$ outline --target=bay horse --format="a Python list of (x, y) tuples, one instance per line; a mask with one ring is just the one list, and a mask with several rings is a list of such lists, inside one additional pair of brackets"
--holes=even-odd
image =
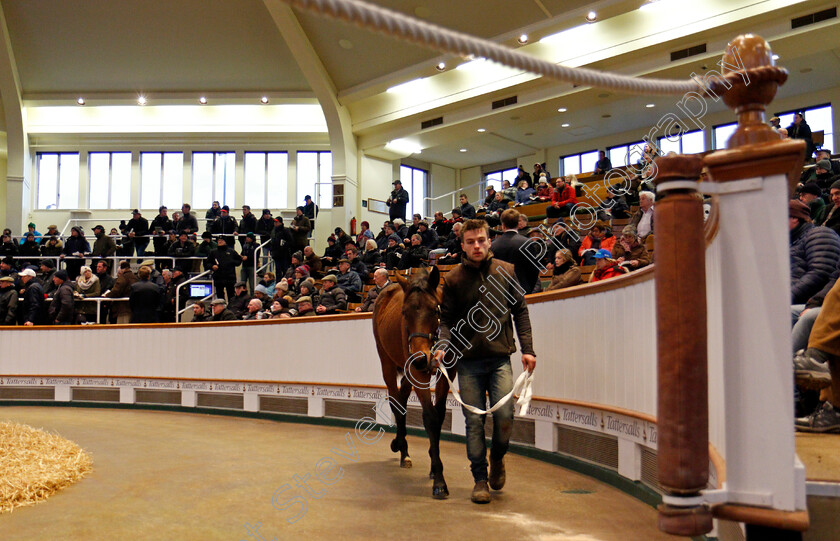
[[(431, 461), (430, 477), (433, 481), (433, 499), (444, 499), (449, 496), (439, 452), (440, 433), (446, 411), (446, 402), (450, 384), (442, 377), (438, 378), (435, 387), (435, 402), (432, 401), (430, 384), (434, 371), (432, 367), (432, 351), (439, 325), (440, 273), (435, 266), (431, 271), (422, 272), (408, 280), (398, 273), (395, 278), (396, 282), (382, 291), (375, 301), (373, 312), (373, 331), (391, 407), (397, 426), (397, 433), (391, 444), (391, 451), (400, 453), (400, 467), (411, 468), (412, 464), (406, 440), (406, 404), (413, 388), (422, 406), (423, 423), (430, 441), (429, 454)], [(402, 376), (402, 381), (398, 386), (398, 376)]]

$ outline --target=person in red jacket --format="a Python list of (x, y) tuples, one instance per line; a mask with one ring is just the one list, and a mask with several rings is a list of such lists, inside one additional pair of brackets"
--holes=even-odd
[(611, 252), (616, 242), (616, 238), (611, 232), (608, 226), (603, 222), (597, 221), (588, 234), (582, 241), (579, 250), (582, 265), (591, 265), (595, 264), (594, 256), (599, 249), (604, 249)]
[(552, 205), (546, 208), (546, 216), (549, 218), (558, 218), (562, 216), (568, 216), (573, 208), (578, 202), (574, 188), (566, 183), (564, 177), (559, 177), (556, 181), (556, 187), (554, 192), (551, 197)]
[(608, 279), (625, 274), (623, 272), (615, 260), (611, 259), (611, 251), (604, 249), (599, 249), (594, 256), (596, 268), (590, 278), (590, 283)]

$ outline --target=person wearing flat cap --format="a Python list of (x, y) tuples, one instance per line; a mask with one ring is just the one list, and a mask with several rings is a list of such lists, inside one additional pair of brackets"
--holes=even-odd
[(816, 226), (811, 220), (809, 207), (800, 201), (790, 200), (789, 207), (791, 285), (791, 304), (805, 304), (811, 297), (820, 292), (827, 283), (838, 276), (838, 263), (840, 263), (840, 237), (832, 230), (823, 226)]
[[(321, 291), (318, 306), (314, 309), (318, 315), (323, 315), (332, 314), (339, 310), (347, 310), (347, 298), (345, 292), (339, 287), (337, 287), (337, 277), (333, 274), (329, 274), (322, 279), (323, 283)], [(300, 303), (300, 297), (297, 302)]]
[(16, 314), (18, 302), (18, 293), (15, 287), (15, 280), (10, 276), (3, 276), (0, 280), (0, 325), (9, 326), (15, 324)]
[(217, 299), (211, 302), (211, 310), (213, 314), (211, 321), (236, 321), (237, 319), (235, 315), (227, 307), (227, 303), (222, 299)]
[(69, 274), (64, 270), (58, 270), (52, 277), (53, 282), (57, 288), (54, 295), (48, 311), (48, 321), (55, 325), (72, 325), (75, 317), (74, 308), (73, 290), (69, 283)]
[(389, 212), (390, 220), (392, 221), (397, 218), (404, 220), (406, 219), (406, 208), (409, 201), (409, 193), (403, 188), (400, 180), (395, 180), (392, 184), (394, 187), (389, 197), (386, 201), (386, 205), (389, 207)]
[(313, 316), (317, 315), (312, 305), (312, 301), (311, 297), (307, 296), (302, 296), (297, 299), (296, 304), (296, 308), (290, 311), (293, 317)]

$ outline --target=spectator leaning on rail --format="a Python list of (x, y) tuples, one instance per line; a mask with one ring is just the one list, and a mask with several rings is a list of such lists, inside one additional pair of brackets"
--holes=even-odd
[(138, 257), (143, 257), (146, 253), (146, 248), (149, 242), (149, 224), (147, 220), (143, 218), (139, 209), (132, 210), (132, 219), (126, 224), (126, 228), (128, 236), (133, 239), (136, 251)]
[(189, 233), (197, 233), (199, 229), (197, 219), (191, 212), (191, 206), (186, 203), (182, 205), (182, 214), (175, 224), (175, 228), (176, 232), (186, 231)]
[[(324, 277), (318, 306), (314, 309), (318, 315), (323, 315), (332, 314), (339, 310), (347, 310), (347, 298), (344, 290), (340, 287), (336, 286), (337, 280), (336, 276), (331, 274)], [(300, 297), (297, 302), (300, 303)]]
[[(467, 343), (468, 347), (457, 352), (440, 349), (433, 355), (436, 364), (443, 362), (447, 353), (457, 356), (459, 390), (464, 402), (479, 408), (485, 408), (489, 392), (490, 404), (495, 404), (512, 389), (513, 383), (510, 355), (516, 350), (512, 325), (514, 321), (522, 352), (523, 368), (532, 372), (537, 364), (532, 345), (531, 326), (524, 293), (513, 278), (514, 270), (512, 265), (494, 258), (490, 249), (489, 232), (486, 222), (479, 220), (470, 220), (464, 224), (461, 237), (464, 260), (448, 274), (444, 282), (440, 311), (440, 337), (444, 344)], [(488, 503), (491, 498), (488, 486), (496, 490), (503, 488), (506, 478), (504, 461), (513, 427), (514, 402), (510, 400), (494, 412), (489, 477), (485, 438), (485, 416), (462, 410), (466, 420), (467, 454), (475, 483), (471, 498), (474, 503)], [(488, 334), (461, 323), (468, 320), (480, 302), (487, 317), (495, 321), (500, 331)], [(482, 291), (489, 280), (504, 294), (494, 296), (495, 302), (488, 302)], [(452, 334), (459, 334), (456, 341)]]
[(373, 278), (375, 286), (369, 290), (361, 306), (355, 308), (355, 312), (371, 312), (376, 299), (383, 289), (392, 284), (390, 283), (387, 270), (380, 268), (374, 272)]
[(19, 256), (29, 256), (33, 259), (27, 260), (20, 260), (19, 265), (23, 268), (36, 262), (40, 257), (40, 245), (35, 240), (33, 232), (27, 233), (19, 247)]
[(0, 325), (10, 326), (15, 325), (18, 300), (18, 292), (15, 287), (15, 280), (10, 276), (5, 276), (0, 279)]
[(650, 264), (650, 256), (644, 245), (640, 243), (635, 228), (631, 225), (626, 225), (622, 232), (621, 238), (613, 244), (612, 251), (612, 256), (619, 265), (627, 267), (630, 270), (636, 270), (644, 267)]
[(612, 256), (609, 250), (605, 249), (599, 249), (594, 255), (595, 265), (596, 267), (590, 278), (590, 283), (605, 280), (614, 277), (622, 275), (623, 273), (615, 260), (611, 259)]
[(62, 254), (62, 260), (66, 257), (74, 257), (77, 259), (65, 261), (65, 269), (70, 279), (75, 279), (78, 275), (82, 265), (84, 264), (82, 257), (91, 251), (89, 243), (85, 238), (82, 229), (78, 226), (74, 226), (71, 230), (71, 235), (66, 241)]
[(90, 255), (93, 257), (110, 257), (116, 255), (117, 247), (115, 241), (110, 236), (106, 235), (104, 226), (100, 225), (96, 225), (93, 229), (93, 232), (96, 239), (93, 244), (93, 248)]
[(74, 323), (75, 316), (74, 309), (73, 290), (69, 283), (69, 274), (64, 270), (59, 270), (53, 276), (53, 281), (57, 288), (54, 295), (48, 311), (48, 319), (52, 324), (59, 325), (70, 325)]
[(790, 200), (789, 207), (790, 248), (791, 270), (791, 304), (802, 304), (822, 289), (829, 280), (837, 277), (840, 260), (840, 237), (832, 230), (822, 226), (816, 226), (811, 222), (808, 206), (799, 201)]
[(260, 238), (260, 244), (263, 244), (271, 239), (271, 235), (274, 228), (274, 218), (272, 217), (270, 209), (263, 209), (262, 214), (256, 224), (255, 232)]
[(216, 299), (211, 302), (212, 317), (209, 321), (236, 321), (237, 319), (231, 311), (227, 309), (225, 300), (221, 299)]
[(19, 293), (23, 300), (18, 304), (17, 317), (18, 324), (26, 326), (41, 325), (46, 322), (46, 313), (45, 296), (43, 288), (41, 284), (36, 278), (35, 272), (31, 269), (25, 269), (19, 273), (22, 288)]

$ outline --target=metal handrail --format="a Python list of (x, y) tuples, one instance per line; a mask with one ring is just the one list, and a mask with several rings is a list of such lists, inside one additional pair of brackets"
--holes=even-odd
[[(454, 190), (440, 195), (435, 197), (424, 197), (423, 199), (424, 203), (428, 201), (430, 202), (438, 200), (451, 195), (451, 204), (449, 212), (443, 212), (443, 216), (451, 215), (451, 209), (455, 208), (457, 207), (456, 203), (455, 194), (459, 194), (465, 190), (484, 184), (487, 180), (481, 180), (481, 181), (467, 186), (458, 188)], [(429, 219), (433, 217), (427, 217), (424, 218)]]
[(266, 268), (272, 263), (270, 259), (268, 263), (261, 266), (258, 265), (258, 261), (260, 261), (260, 256), (262, 255), (262, 251), (263, 247), (271, 243), (271, 239), (259, 245), (256, 249), (254, 253), (254, 263), (253, 280), (254, 286), (256, 288), (258, 272)]
[[(180, 305), (180, 289), (184, 286), (195, 281), (204, 276), (211, 274), (212, 270), (206, 270), (198, 275), (185, 281), (177, 286), (176, 287), (175, 301), (176, 307), (176, 323), (180, 323), (180, 315), (187, 309), (177, 310)], [(215, 288), (213, 294), (206, 296), (204, 300), (215, 295)]]

